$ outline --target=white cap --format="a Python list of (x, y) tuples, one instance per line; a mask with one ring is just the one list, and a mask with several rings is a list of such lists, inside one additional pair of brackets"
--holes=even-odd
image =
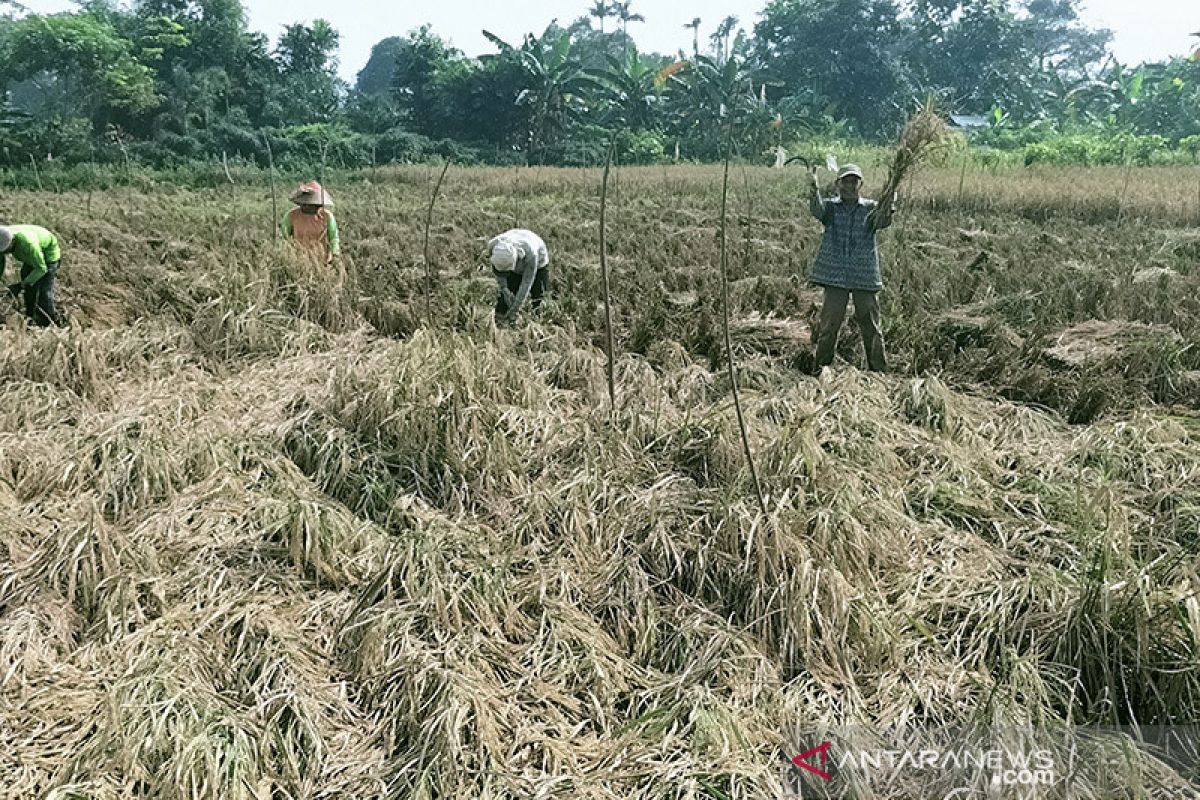
[(517, 246), (510, 242), (504, 239), (499, 239), (495, 243), (492, 249), (491, 256), (491, 263), (494, 268), (499, 271), (509, 271), (513, 269), (517, 262), (518, 253)]
[(8, 227), (0, 226), (0, 253), (6, 252), (8, 250), (12, 243), (13, 236), (11, 231)]

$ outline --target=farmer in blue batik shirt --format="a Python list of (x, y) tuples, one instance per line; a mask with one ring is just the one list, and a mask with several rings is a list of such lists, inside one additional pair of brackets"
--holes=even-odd
[(824, 297), (817, 336), (816, 361), (818, 368), (830, 365), (835, 357), (837, 340), (849, 300), (853, 298), (855, 318), (861, 332), (869, 370), (881, 372), (887, 370), (878, 297), (882, 284), (875, 234), (890, 225), (894, 209), (890, 198), (883, 204), (859, 197), (864, 174), (858, 166), (849, 163), (839, 171), (836, 184), (838, 197), (822, 198), (815, 169), (811, 174), (810, 211), (825, 227), (819, 252), (809, 282), (824, 287)]

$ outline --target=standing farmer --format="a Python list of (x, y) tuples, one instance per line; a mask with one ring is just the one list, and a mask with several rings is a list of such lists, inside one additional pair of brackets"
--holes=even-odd
[(300, 185), (292, 195), (291, 200), (297, 207), (284, 216), (283, 227), (286, 238), (293, 240), (306, 250), (320, 256), (326, 264), (332, 263), (334, 257), (340, 255), (340, 241), (336, 219), (332, 213), (333, 201), (318, 181), (310, 181)]
[(837, 181), (838, 197), (822, 198), (815, 169), (811, 174), (810, 211), (825, 227), (818, 255), (809, 282), (824, 287), (824, 296), (817, 336), (816, 361), (818, 368), (831, 364), (835, 356), (837, 340), (849, 300), (853, 298), (855, 319), (860, 329), (869, 370), (881, 372), (887, 370), (878, 298), (882, 283), (875, 234), (891, 224), (894, 209), (890, 200), (883, 204), (859, 197), (864, 174), (858, 166), (849, 163), (839, 171)]
[(32, 324), (40, 326), (61, 325), (62, 321), (55, 306), (53, 293), (54, 281), (61, 259), (60, 246), (56, 236), (45, 228), (34, 225), (0, 226), (0, 275), (5, 269), (5, 255), (11, 254), (14, 260), (20, 264), (20, 281), (7, 287), (10, 294), (15, 297), (24, 294), (25, 311)]
[(514, 323), (525, 301), (529, 299), (532, 307), (536, 308), (550, 289), (549, 253), (546, 244), (537, 234), (525, 229), (513, 229), (499, 235), (488, 242), (487, 249), (498, 287), (498, 298), (495, 310), (497, 322)]

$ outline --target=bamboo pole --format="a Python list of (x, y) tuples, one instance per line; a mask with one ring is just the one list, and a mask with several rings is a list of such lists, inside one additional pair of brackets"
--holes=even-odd
[(720, 266), (722, 295), (723, 333), (727, 366), (740, 434), (755, 493), (764, 516), (768, 515), (767, 503), (761, 487), (751, 448), (740, 399), (731, 341), (730, 330), (727, 229), (727, 213), (730, 155), (730, 148), (727, 140), (724, 167), (721, 204), (720, 229)]
[(430, 232), (435, 205), (445, 175), (451, 162), (447, 159), (432, 192), (425, 222), (423, 249), (423, 258), (425, 269), (425, 301), (427, 325), (433, 327), (432, 308), (432, 300), (433, 278), (432, 267), (429, 255)]
[(264, 130), (262, 134), (268, 156), (269, 178), (271, 194), (272, 212), (273, 230), (274, 240), (278, 241), (280, 237), (280, 233), (277, 197), (273, 159), (273, 153), (268, 136)]
[(607, 197), (612, 160), (615, 143), (610, 143), (603, 175), (600, 210), (600, 259), (604, 299), (606, 330), (607, 368), (607, 382), (610, 399), (610, 413), (615, 413), (616, 407), (615, 377), (614, 373), (615, 349), (612, 318), (610, 282), (607, 258)]

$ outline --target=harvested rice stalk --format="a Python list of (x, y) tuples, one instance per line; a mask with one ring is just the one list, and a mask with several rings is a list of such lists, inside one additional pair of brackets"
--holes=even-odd
[(900, 185), (910, 172), (919, 165), (932, 149), (942, 143), (946, 136), (945, 124), (931, 98), (908, 122), (897, 145), (879, 201), (881, 206), (889, 205), (894, 199)]
[(734, 352), (739, 353), (759, 353), (776, 356), (781, 355), (792, 355), (811, 348), (812, 337), (810, 327), (801, 320), (767, 317), (755, 313), (731, 322), (731, 336)]

